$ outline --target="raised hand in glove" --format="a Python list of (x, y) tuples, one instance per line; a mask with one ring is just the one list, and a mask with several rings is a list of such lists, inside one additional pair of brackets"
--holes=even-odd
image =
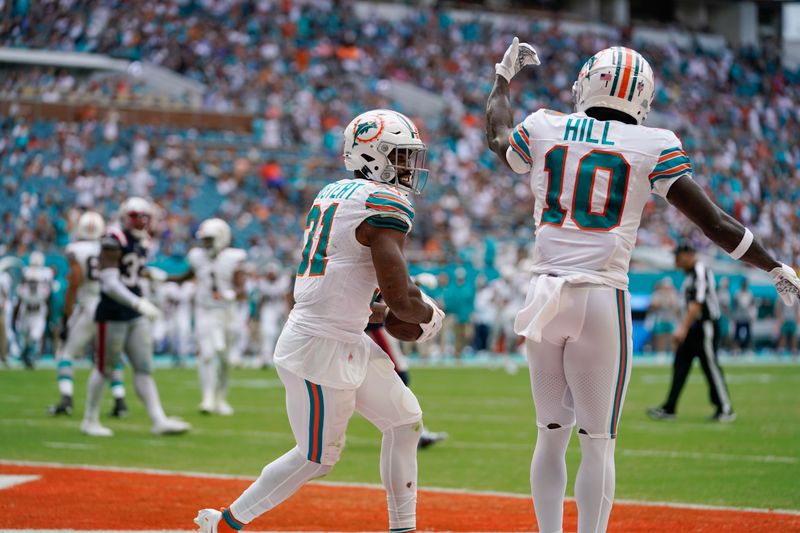
[(772, 278), (775, 285), (776, 289), (785, 305), (791, 305), (796, 299), (800, 298), (800, 279), (794, 269), (785, 264), (781, 264), (781, 266), (773, 269), (768, 273)]
[(531, 65), (540, 65), (540, 61), (534, 48), (529, 43), (520, 43), (518, 37), (514, 37), (513, 41), (506, 51), (501, 62), (494, 65), (496, 74), (501, 76), (509, 82), (521, 70), (526, 66)]

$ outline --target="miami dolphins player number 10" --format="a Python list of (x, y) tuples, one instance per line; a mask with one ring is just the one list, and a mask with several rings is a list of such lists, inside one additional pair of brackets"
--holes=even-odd
[[(388, 494), (389, 529), (399, 533), (416, 531), (417, 451), (423, 417), (418, 401), (396, 373), (390, 358), (364, 331), (369, 322), (382, 322), (389, 308), (398, 319), (421, 326), (420, 343), (430, 339), (440, 330), (444, 314), (410, 279), (403, 253), (404, 242), (413, 225), (415, 211), (409, 195), (420, 193), (429, 172), (424, 167), (426, 149), (412, 120), (395, 111), (379, 109), (357, 116), (344, 131), (344, 162), (352, 177), (329, 184), (318, 193), (308, 213), (294, 291), (295, 304), (277, 342), (273, 360), (286, 391), (287, 413), (297, 445), (264, 468), (259, 478), (226, 509), (201, 509), (195, 521), (205, 533), (238, 530), (287, 499), (307, 481), (326, 475), (337, 462), (345, 443), (345, 429), (354, 412), (359, 412), (382, 432), (380, 467), (382, 480)], [(376, 289), (380, 289), (385, 304), (370, 304)]]

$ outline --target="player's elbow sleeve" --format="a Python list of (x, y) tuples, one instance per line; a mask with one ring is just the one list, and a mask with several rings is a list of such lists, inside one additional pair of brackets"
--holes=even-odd
[(532, 167), (532, 161), (528, 159), (526, 155), (520, 152), (512, 146), (508, 146), (506, 153), (506, 161), (514, 172), (518, 174), (525, 174), (531, 171)]

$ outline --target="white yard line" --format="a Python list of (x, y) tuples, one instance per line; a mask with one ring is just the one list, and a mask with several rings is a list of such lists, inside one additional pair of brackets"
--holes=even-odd
[[(103, 471), (191, 477), (197, 477), (213, 479), (231, 479), (253, 481), (255, 477), (186, 471), (174, 471), (159, 469), (124, 467), (105, 467), (93, 465), (57, 463), (50, 462), (22, 461), (0, 459), (0, 465), (58, 468), (71, 468), (95, 471)], [(629, 505), (686, 509), (776, 514), (800, 516), (800, 510), (774, 509), (711, 505), (675, 502), (655, 502), (619, 499), (614, 502)], [(529, 500), (530, 494), (490, 491), (482, 491), (437, 487), (420, 487), (422, 491), (450, 494), (503, 497)], [(310, 483), (325, 486), (366, 488), (382, 490), (383, 486), (379, 484), (330, 481), (316, 481)], [(36, 531), (50, 531), (48, 530), (18, 530), (27, 532)], [(572, 501), (572, 497), (566, 499)]]

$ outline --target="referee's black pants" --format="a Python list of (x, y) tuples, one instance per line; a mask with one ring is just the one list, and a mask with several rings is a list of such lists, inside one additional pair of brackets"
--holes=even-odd
[(668, 398), (662, 409), (673, 414), (695, 357), (699, 358), (704, 374), (708, 383), (710, 399), (717, 409), (717, 414), (727, 414), (732, 412), (731, 403), (725, 378), (717, 359), (717, 351), (719, 343), (719, 323), (715, 320), (697, 320), (690, 328), (685, 339), (678, 347), (674, 358), (672, 382)]

